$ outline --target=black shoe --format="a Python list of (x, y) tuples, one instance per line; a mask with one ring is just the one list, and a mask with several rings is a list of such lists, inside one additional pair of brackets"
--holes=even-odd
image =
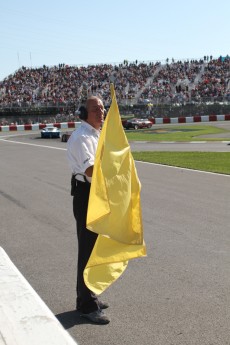
[(102, 310), (98, 310), (87, 314), (81, 314), (81, 316), (89, 320), (94, 323), (99, 324), (107, 324), (111, 321), (110, 320), (105, 314)]
[(99, 308), (102, 309), (107, 309), (109, 306), (109, 304), (105, 302), (99, 300), (98, 303)]

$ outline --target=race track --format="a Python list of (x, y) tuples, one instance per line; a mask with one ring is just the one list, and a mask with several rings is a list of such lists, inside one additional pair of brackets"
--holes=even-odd
[[(36, 133), (18, 133), (5, 140), (0, 140), (1, 171), (0, 187), (1, 213), (1, 245), (25, 277), (65, 327), (80, 345), (131, 345), (135, 344), (146, 345), (154, 344), (159, 345), (229, 345), (230, 333), (229, 324), (230, 296), (230, 234), (229, 230), (230, 218), (230, 176), (220, 175), (137, 162), (136, 165), (142, 185), (142, 203), (145, 241), (147, 245), (147, 257), (132, 261), (121, 278), (103, 294), (103, 300), (109, 301), (110, 307), (107, 312), (111, 319), (111, 323), (105, 326), (89, 325), (86, 320), (81, 319), (74, 310), (75, 306), (76, 256), (76, 237), (70, 193), (70, 174), (66, 158), (66, 144), (56, 140), (41, 140)], [(0, 139), (7, 135), (13, 133), (1, 133)], [(167, 143), (167, 150), (172, 146)], [(230, 146), (225, 145), (229, 151)]]

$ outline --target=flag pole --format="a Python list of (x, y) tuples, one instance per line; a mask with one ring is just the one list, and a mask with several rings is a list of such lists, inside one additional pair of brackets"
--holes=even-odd
[(112, 101), (115, 95), (114, 85), (112, 82), (110, 85), (110, 86), (111, 97)]

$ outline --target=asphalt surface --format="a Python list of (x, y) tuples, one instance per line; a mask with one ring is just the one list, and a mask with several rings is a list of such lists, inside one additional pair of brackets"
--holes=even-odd
[(177, 151), (187, 152), (191, 151), (212, 152), (230, 152), (230, 138), (229, 141), (213, 142), (209, 142), (204, 140), (196, 142), (187, 142), (189, 143), (183, 142), (133, 142), (130, 144), (132, 152), (133, 151), (172, 151), (176, 152)]
[(1, 133), (0, 140), (1, 173), (0, 186), (0, 213), (1, 221), (0, 244), (33, 287), (65, 327), (80, 345), (129, 345), (134, 344), (147, 345), (151, 344), (162, 345), (230, 345), (230, 234), (229, 230), (230, 218), (230, 176), (206, 173), (151, 164), (136, 163), (138, 174), (142, 184), (142, 200), (144, 235), (147, 246), (147, 257), (133, 260), (120, 279), (103, 294), (102, 299), (110, 303), (107, 313), (111, 318), (111, 324), (104, 326), (93, 325), (82, 319), (75, 311), (76, 258), (77, 254), (75, 225), (72, 213), (72, 201), (70, 195), (70, 173), (66, 158), (66, 145), (59, 140), (41, 139), (37, 133), (22, 133), (6, 138), (9, 133)]

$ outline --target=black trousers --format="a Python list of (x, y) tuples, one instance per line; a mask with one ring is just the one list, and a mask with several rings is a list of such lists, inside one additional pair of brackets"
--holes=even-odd
[(90, 187), (90, 183), (86, 182), (81, 182), (77, 181), (77, 184), (73, 194), (73, 210), (74, 216), (76, 220), (77, 229), (78, 247), (78, 253), (77, 276), (77, 284), (76, 288), (77, 296), (77, 309), (83, 313), (89, 313), (99, 309), (97, 296), (86, 286), (84, 281), (83, 274), (85, 268), (95, 243), (98, 235), (90, 231), (86, 227), (86, 220)]

